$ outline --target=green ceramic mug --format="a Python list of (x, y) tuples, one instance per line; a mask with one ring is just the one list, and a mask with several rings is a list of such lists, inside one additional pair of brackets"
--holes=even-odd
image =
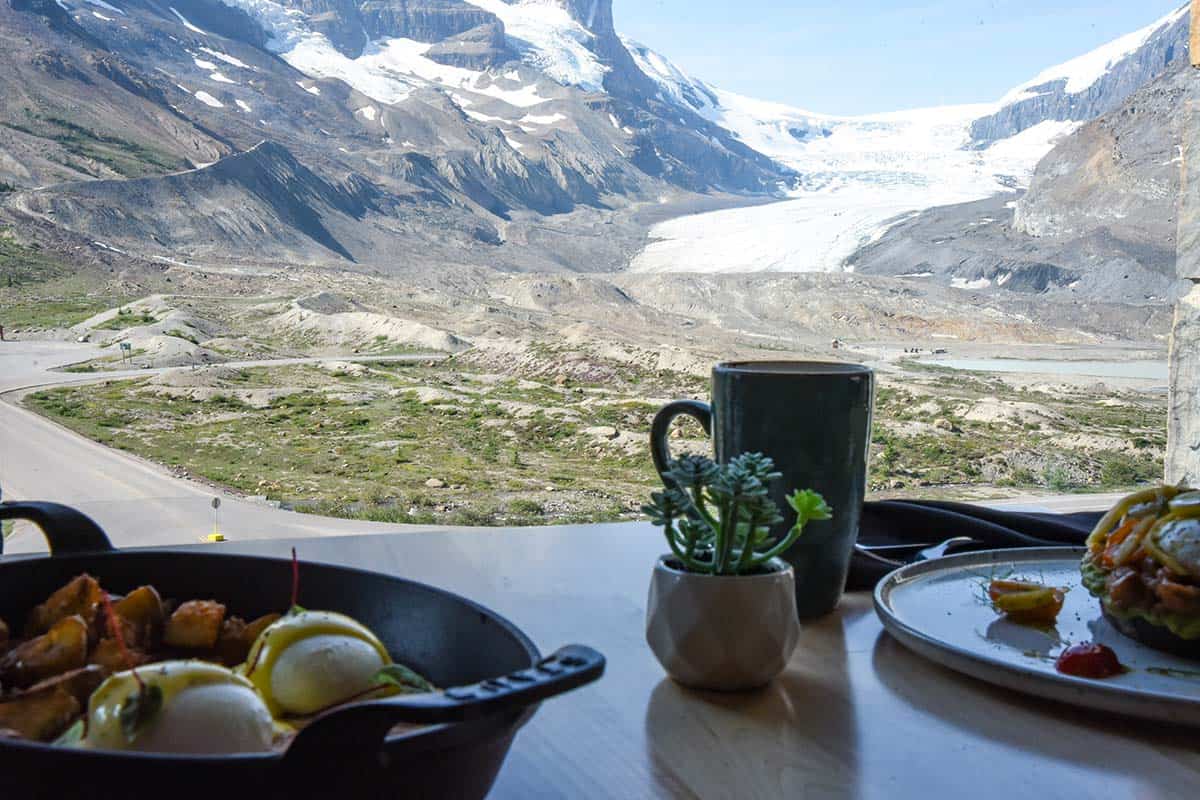
[(695, 417), (714, 440), (715, 458), (722, 464), (745, 452), (761, 452), (771, 457), (782, 476), (772, 487), (772, 496), (786, 515), (774, 533), (784, 533), (796, 519), (784, 497), (794, 489), (812, 489), (821, 493), (834, 511), (832, 520), (810, 523), (797, 543), (782, 556), (795, 570), (797, 607), (800, 618), (813, 618), (830, 612), (836, 605), (843, 589), (856, 537), (865, 489), (875, 378), (870, 368), (850, 363), (773, 361), (769, 362), (730, 362), (717, 364), (712, 371), (711, 405), (693, 400), (676, 400), (660, 410), (652, 423), (651, 448), (656, 469), (662, 474), (671, 458), (667, 439), (670, 422), (681, 413)]

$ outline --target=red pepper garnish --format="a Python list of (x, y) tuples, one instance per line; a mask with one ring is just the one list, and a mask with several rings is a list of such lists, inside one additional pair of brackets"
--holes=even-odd
[(296, 549), (296, 547), (291, 548), (292, 564), (292, 587), (290, 608), (295, 608), (298, 604), (299, 580), (299, 566)]
[(1114, 651), (1105, 645), (1087, 642), (1073, 645), (1067, 648), (1058, 656), (1055, 665), (1058, 672), (1069, 675), (1088, 678), (1101, 679), (1124, 673), (1126, 669), (1119, 661)]
[(106, 618), (111, 634), (116, 641), (127, 667), (132, 674), (141, 691), (145, 691), (145, 685), (136, 670), (134, 660), (125, 643), (118, 617), (112, 604), (108, 591), (102, 591), (101, 596)]

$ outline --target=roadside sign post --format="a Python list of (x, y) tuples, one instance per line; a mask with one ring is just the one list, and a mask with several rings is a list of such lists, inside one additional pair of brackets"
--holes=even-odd
[(122, 356), (122, 364), (126, 363), (128, 359), (131, 359), (132, 355), (132, 344), (128, 342), (120, 342), (120, 348)]

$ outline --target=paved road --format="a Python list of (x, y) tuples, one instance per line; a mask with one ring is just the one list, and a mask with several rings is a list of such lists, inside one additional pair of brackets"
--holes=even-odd
[[(214, 523), (211, 499), (221, 497), (220, 530), (233, 540), (319, 536), (339, 534), (428, 530), (429, 526), (407, 526), (326, 518), (294, 513), (247, 501), (190, 480), (177, 478), (159, 466), (90, 441), (14, 404), (14, 394), (33, 386), (93, 381), (97, 377), (48, 371), (53, 367), (96, 357), (98, 347), (76, 343), (23, 341), (0, 343), (0, 483), (6, 500), (33, 499), (61, 502), (80, 508), (97, 520), (118, 546), (141, 546), (195, 542), (211, 532)], [(43, 551), (46, 545), (35, 527), (21, 522), (5, 546), (5, 552)], [(242, 362), (238, 366), (349, 360), (428, 361), (428, 356), (361, 357)], [(103, 378), (142, 376), (161, 370), (141, 370), (106, 374)]]
[(1006, 510), (1043, 511), (1058, 513), (1068, 513), (1090, 511), (1103, 511), (1110, 508), (1128, 493), (1112, 493), (1080, 494), (1071, 495), (1018, 497), (1003, 501), (990, 501), (987, 505)]
[[(63, 342), (0, 342), (0, 483), (6, 499), (52, 500), (78, 507), (97, 520), (118, 546), (148, 546), (196, 542), (213, 530), (212, 498), (221, 497), (220, 530), (233, 540), (312, 537), (343, 534), (431, 530), (431, 526), (408, 526), (326, 518), (286, 511), (235, 497), (199, 483), (175, 477), (162, 467), (91, 441), (14, 404), (15, 396), (30, 387), (96, 381), (97, 376), (52, 372), (53, 367), (94, 358), (100, 350), (93, 345)], [(992, 505), (1062, 512), (1105, 509), (1120, 495), (1091, 495), (1022, 497)], [(28, 552), (45, 550), (44, 540), (33, 526), (21, 523), (5, 545), (6, 552)], [(235, 366), (260, 366), (344, 360), (426, 361), (429, 356), (349, 357), (240, 362)], [(163, 369), (105, 373), (102, 378), (141, 377)]]

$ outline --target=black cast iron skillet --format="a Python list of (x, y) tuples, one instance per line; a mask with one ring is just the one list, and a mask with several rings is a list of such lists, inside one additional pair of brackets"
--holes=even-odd
[[(393, 656), (447, 689), (434, 694), (404, 696), (354, 704), (326, 713), (300, 732), (284, 753), (200, 757), (77, 750), (0, 738), (0, 798), (203, 798), (210, 800), (233, 798), (482, 798), (488, 793), (518, 729), (534, 714), (538, 702), (598, 679), (606, 663), (598, 652), (580, 645), (568, 646), (545, 658), (518, 628), (490, 610), (448, 592), (388, 575), (328, 565), (301, 563), (300, 604), (308, 608), (337, 611), (359, 620), (379, 636)], [(290, 601), (291, 563), (286, 559), (155, 549), (117, 551), (94, 521), (74, 509), (50, 503), (0, 503), (0, 518), (30, 519), (42, 528), (50, 544), (50, 555), (0, 562), (0, 618), (18, 626), (31, 608), (76, 575), (87, 572), (116, 594), (150, 583), (166, 598), (214, 598), (245, 619), (280, 610)], [(401, 721), (433, 725), (397, 735), (389, 732)]]

